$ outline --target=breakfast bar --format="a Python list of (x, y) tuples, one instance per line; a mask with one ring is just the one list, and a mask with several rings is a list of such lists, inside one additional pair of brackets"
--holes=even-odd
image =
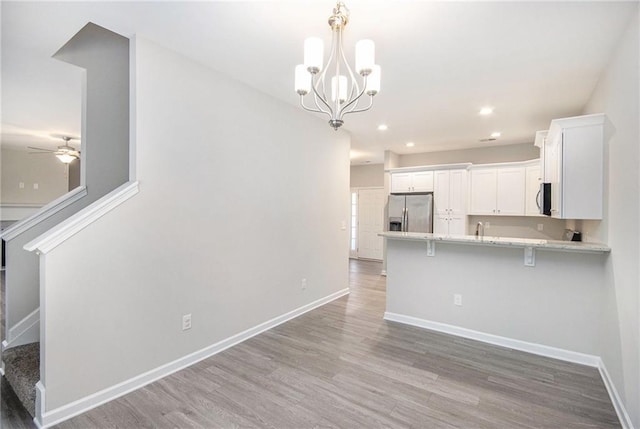
[(459, 236), (422, 233), (386, 232), (381, 234), (387, 241), (387, 298), (385, 319), (481, 340), (514, 348), (594, 365), (597, 355), (605, 271), (611, 249), (604, 244), (518, 238)]

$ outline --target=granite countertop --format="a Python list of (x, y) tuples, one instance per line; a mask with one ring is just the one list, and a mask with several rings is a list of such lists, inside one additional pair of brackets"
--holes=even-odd
[(573, 252), (596, 253), (609, 253), (612, 249), (604, 244), (598, 243), (578, 242), (554, 240), (534, 239), (507, 237), (484, 236), (482, 238), (470, 235), (451, 235), (424, 233), (398, 232), (391, 231), (381, 233), (378, 235), (390, 239), (420, 241), (438, 241), (448, 243), (455, 243), (471, 245), (478, 245), (521, 248), (526, 248), (530, 247), (543, 250), (551, 250)]

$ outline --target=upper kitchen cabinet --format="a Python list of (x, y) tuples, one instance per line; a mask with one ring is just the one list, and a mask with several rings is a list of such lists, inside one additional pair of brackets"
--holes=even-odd
[(542, 182), (542, 176), (541, 167), (539, 162), (535, 162), (530, 165), (525, 167), (525, 216), (542, 216), (540, 212), (541, 197), (540, 186)]
[(454, 235), (465, 235), (467, 222), (466, 218), (467, 182), (467, 170), (466, 169), (438, 170), (434, 172), (434, 232), (443, 234)]
[(595, 114), (583, 116), (553, 120), (550, 127), (544, 146), (544, 181), (551, 184), (551, 216), (555, 218), (568, 219), (602, 219), (603, 209), (603, 189), (604, 167), (603, 162), (604, 144), (603, 131), (605, 114)]
[(413, 172), (399, 172), (391, 174), (391, 193), (432, 192), (434, 189), (434, 171), (415, 171)]
[(525, 166), (499, 166), (471, 167), (470, 186), (469, 215), (488, 215), (521, 216), (525, 214)]

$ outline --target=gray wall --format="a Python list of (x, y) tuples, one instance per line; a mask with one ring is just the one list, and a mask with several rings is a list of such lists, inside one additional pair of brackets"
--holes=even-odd
[[(599, 332), (599, 322), (602, 309), (602, 287), (604, 268), (609, 254), (584, 254), (536, 250), (536, 267), (523, 266), (524, 249), (441, 243), (436, 241), (435, 257), (427, 257), (425, 242), (387, 240), (388, 269), (387, 288), (387, 311), (527, 342), (593, 355), (599, 355), (601, 340)], [(453, 301), (454, 294), (462, 294), (462, 306), (455, 306)]]
[[(67, 177), (66, 166), (51, 153), (37, 154), (28, 154), (29, 150), (25, 148), (19, 148), (3, 147), (1, 157), (1, 183), (0, 204), (36, 204), (43, 205), (54, 200), (67, 192)], [(33, 187), (35, 183), (39, 184), (37, 191)], [(20, 182), (24, 183), (24, 189), (19, 187)]]
[(622, 397), (635, 427), (640, 427), (640, 276), (639, 272), (640, 256), (639, 242), (640, 238), (640, 151), (639, 108), (640, 82), (639, 68), (640, 36), (638, 9), (628, 28), (585, 109), (585, 113), (604, 113), (608, 116), (605, 128), (605, 178), (605, 198), (604, 221), (584, 221), (581, 226), (592, 240), (607, 242), (612, 249), (611, 257), (607, 264), (602, 299), (603, 322), (600, 327), (601, 355), (618, 391)]
[[(54, 409), (178, 359), (271, 319), (348, 287), (348, 231), (340, 226), (349, 219), (349, 134), (331, 129), (323, 119), (265, 95), (157, 45), (138, 39), (136, 43), (136, 169), (141, 192), (42, 257), (46, 284), (45, 385), (47, 410)], [(175, 162), (176, 141), (189, 141), (190, 162)], [(193, 328), (184, 332), (180, 329), (182, 314), (192, 313)], [(243, 150), (227, 150), (229, 140)], [(69, 271), (68, 261), (82, 261)], [(301, 278), (307, 278), (306, 290), (301, 289)]]
[(83, 102), (82, 168), (84, 172), (84, 185), (88, 188), (86, 196), (18, 236), (8, 241), (6, 247), (7, 262), (6, 273), (6, 329), (10, 328), (39, 307), (39, 262), (36, 254), (23, 250), (24, 245), (128, 180), (129, 124), (129, 39), (92, 24), (88, 24), (56, 54), (56, 58), (77, 64), (86, 69), (86, 85)]
[(370, 165), (361, 165), (351, 166), (350, 171), (350, 185), (352, 188), (361, 187), (384, 187), (384, 164), (372, 164)]
[(398, 167), (405, 167), (457, 163), (465, 163), (467, 162), (476, 164), (519, 161), (524, 161), (539, 158), (539, 148), (535, 147), (532, 143), (528, 144), (506, 145), (484, 147), (460, 150), (456, 150), (399, 155), (399, 163)]

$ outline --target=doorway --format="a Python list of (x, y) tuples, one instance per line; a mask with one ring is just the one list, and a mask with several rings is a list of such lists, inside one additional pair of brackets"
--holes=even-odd
[(377, 235), (383, 231), (385, 197), (384, 192), (384, 188), (364, 188), (360, 189), (352, 189), (351, 196), (351, 238), (350, 257), (364, 259), (383, 260), (383, 238)]

